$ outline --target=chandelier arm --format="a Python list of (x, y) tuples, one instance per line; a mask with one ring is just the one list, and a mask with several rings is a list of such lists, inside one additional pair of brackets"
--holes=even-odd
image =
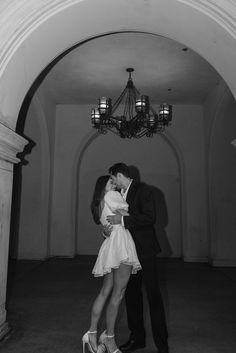
[(136, 134), (137, 139), (138, 138), (140, 138), (146, 135), (147, 131), (148, 130), (145, 130), (141, 132), (142, 133)]
[(113, 114), (116, 110), (118, 106), (119, 106), (125, 95), (127, 90), (126, 86), (125, 88), (115, 102), (112, 108), (111, 114)]
[(123, 114), (124, 116), (128, 116), (128, 119), (126, 120), (130, 120), (129, 107), (130, 102), (129, 97), (129, 89), (127, 89), (124, 103), (124, 109)]
[(136, 93), (135, 89), (131, 91), (130, 100), (130, 115), (131, 119), (133, 118), (133, 114), (135, 107), (137, 96), (136, 98)]
[(133, 88), (135, 92), (135, 93), (137, 96), (141, 95), (141, 94), (135, 86), (133, 84)]
[(130, 121), (133, 117), (133, 112), (134, 106), (135, 96), (130, 88), (128, 88), (126, 94), (126, 98), (124, 104), (124, 116), (128, 116), (127, 122), (128, 121)]
[(123, 121), (120, 116), (113, 116), (109, 117), (109, 120), (113, 126), (117, 126), (118, 123)]
[[(112, 128), (107, 127), (107, 131), (108, 130), (117, 135), (120, 136), (120, 133), (115, 131), (115, 130), (110, 129)], [(118, 129), (118, 131), (119, 131), (119, 130)]]
[(121, 121), (120, 117), (118, 116), (110, 116), (106, 119), (108, 119), (110, 123), (115, 124), (117, 124), (117, 122)]
[[(142, 126), (147, 127), (147, 123), (143, 121), (139, 120), (139, 125)], [(134, 116), (133, 117), (130, 121), (130, 123), (134, 123), (137, 119), (137, 114)]]

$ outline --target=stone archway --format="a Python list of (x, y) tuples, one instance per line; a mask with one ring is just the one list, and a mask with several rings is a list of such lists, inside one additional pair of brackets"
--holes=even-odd
[[(40, 3), (36, 0), (6, 0), (0, 6), (0, 107), (0, 183), (1, 205), (0, 270), (0, 338), (7, 332), (5, 303), (9, 236), (13, 163), (17, 163), (16, 153), (22, 151), (27, 141), (14, 132), (20, 107), (26, 93), (34, 80), (43, 69), (58, 55), (75, 44), (98, 35), (120, 31), (142, 31), (162, 35), (183, 43), (193, 49), (204, 58), (216, 69), (226, 82), (236, 97), (236, 74), (235, 67), (236, 45), (236, 6), (231, 0), (225, 0), (223, 5), (219, 0), (205, 2), (204, 0), (162, 0), (138, 1), (88, 0), (48, 0)], [(66, 29), (62, 24), (67, 23)], [(111, 15), (107, 16), (108, 11)]]
[[(21, 103), (26, 93), (34, 80), (43, 69), (56, 57), (70, 47), (85, 40), (104, 34), (120, 31), (141, 31), (165, 36), (187, 45), (203, 57), (216, 69), (226, 82), (235, 96), (236, 94), (236, 74), (234, 68), (236, 31), (235, 18), (230, 14), (235, 12), (235, 7), (230, 0), (224, 1), (224, 6), (212, 2), (178, 0), (163, 0), (144, 2), (142, 0), (131, 2), (124, 0), (117, 1), (101, 0), (98, 4), (96, 0), (62, 0), (45, 1), (41, 4), (35, 0), (22, 0), (12, 2), (7, 6), (2, 4), (0, 22), (1, 28), (5, 29), (0, 38), (1, 45), (0, 58), (0, 101), (1, 121), (14, 130)], [(66, 29), (62, 24), (67, 23)], [(111, 15), (107, 16), (108, 11)]]

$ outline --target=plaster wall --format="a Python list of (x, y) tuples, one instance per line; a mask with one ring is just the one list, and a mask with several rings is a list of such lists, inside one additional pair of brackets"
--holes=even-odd
[(100, 135), (88, 146), (81, 161), (79, 177), (77, 181), (78, 185), (77, 190), (78, 206), (77, 248), (79, 253), (83, 254), (90, 253), (97, 253), (98, 247), (101, 243), (101, 229), (94, 224), (90, 212), (90, 205), (96, 180), (101, 175), (108, 174), (108, 167), (117, 162), (124, 162), (132, 168), (137, 168), (137, 176), (144, 182), (152, 186), (154, 196), (156, 200), (157, 224), (157, 235), (163, 251), (162, 255), (181, 257), (181, 235), (182, 231), (181, 226), (180, 191), (180, 178), (178, 164), (176, 157), (170, 145), (159, 135), (155, 136), (151, 139), (146, 138), (138, 140), (123, 140), (109, 132), (107, 135)]
[(14, 178), (13, 199), (11, 225), (10, 254), (11, 258), (18, 258), (41, 259), (50, 256), (50, 218), (51, 190), (53, 159), (55, 112), (55, 104), (49, 100), (41, 86), (32, 99), (28, 110), (27, 104), (21, 109), (21, 113), (18, 122), (18, 128), (30, 142), (19, 165), (15, 166), (14, 173)]
[[(234, 162), (235, 150), (231, 142), (234, 138), (234, 132), (236, 105), (233, 97), (226, 85), (222, 83), (209, 96), (204, 106), (204, 115), (201, 106), (175, 106), (173, 125), (164, 136), (156, 136), (152, 139), (136, 141), (122, 140), (111, 133), (97, 136), (90, 126), (90, 106), (82, 105), (58, 105), (55, 118), (52, 108), (48, 113), (52, 119), (45, 130), (50, 129), (50, 182), (46, 176), (48, 170), (42, 167), (42, 161), (48, 153), (42, 150), (42, 135), (40, 106), (48, 107), (40, 94), (40, 104), (33, 103), (26, 120), (25, 134), (37, 143), (27, 158), (29, 164), (23, 167), (23, 177), (20, 231), (18, 253), (18, 258), (44, 258), (51, 255), (62, 256), (73, 256), (77, 254), (96, 254), (101, 243), (100, 228), (94, 225), (90, 214), (89, 207), (96, 178), (107, 171), (108, 167), (116, 161), (123, 160), (128, 164), (138, 166), (142, 180), (160, 189), (164, 195), (168, 213), (168, 225), (163, 230), (158, 229), (158, 237), (163, 249), (163, 256), (183, 256), (186, 261), (206, 261), (208, 257), (214, 265), (233, 265), (235, 261), (235, 227), (234, 212), (236, 204), (235, 176), (236, 170)], [(46, 208), (42, 196), (46, 188), (51, 199)], [(42, 219), (47, 220), (49, 227), (42, 227)], [(181, 179), (185, 188), (182, 192)], [(35, 216), (34, 223), (29, 215)]]
[(44, 156), (43, 158), (44, 162), (44, 179), (43, 188), (45, 197), (44, 198), (45, 201), (44, 206), (44, 211), (47, 216), (45, 220), (45, 230), (47, 234), (47, 251), (45, 255), (47, 257), (51, 255), (51, 220), (52, 200), (52, 196), (54, 172), (54, 158), (55, 136), (55, 129), (56, 107), (55, 103), (50, 99), (50, 97), (42, 84), (37, 91), (37, 96), (35, 104), (36, 108), (40, 114), (39, 123), (41, 126), (41, 133), (40, 137), (42, 141)]
[[(235, 234), (236, 226), (235, 218), (236, 200), (236, 188), (235, 184), (236, 176), (236, 168), (235, 161), (236, 153), (235, 148), (231, 143), (235, 136), (236, 122), (235, 118), (236, 112), (236, 103), (234, 98), (228, 88), (226, 86), (216, 89), (211, 95), (206, 103), (205, 110), (206, 119), (212, 120), (212, 127), (207, 150), (208, 158), (209, 193), (210, 227), (210, 242), (211, 246), (210, 253), (211, 261), (214, 265), (223, 266), (235, 266), (236, 262), (235, 250), (236, 246)], [(209, 100), (211, 103), (209, 109)]]
[(17, 236), (18, 237), (17, 241), (18, 245), (17, 254), (18, 258), (24, 258), (41, 259), (46, 257), (47, 251), (47, 220), (48, 212), (47, 197), (45, 198), (44, 190), (47, 185), (48, 170), (45, 161), (44, 145), (39, 120), (40, 119), (39, 112), (34, 102), (30, 105), (24, 131), (25, 136), (29, 137), (33, 144), (33, 146), (30, 154), (26, 155), (26, 164), (20, 167), (21, 169), (21, 176), (22, 182), (18, 186), (21, 190), (21, 201), (18, 215), (19, 219), (19, 230)]
[[(52, 196), (50, 227), (51, 249), (51, 256), (73, 256), (78, 253), (85, 254), (92, 254), (96, 253), (101, 242), (100, 231), (93, 223), (89, 210), (94, 184), (99, 175), (107, 172), (108, 167), (114, 162), (122, 160), (128, 164), (136, 166), (139, 170), (141, 179), (159, 189), (163, 192), (168, 212), (168, 225), (163, 232), (159, 233), (159, 239), (164, 251), (163, 255), (181, 256), (183, 251), (185, 257), (191, 260), (204, 259), (207, 255), (206, 219), (205, 215), (206, 209), (203, 166), (204, 162), (204, 145), (202, 135), (202, 109), (198, 106), (183, 106), (175, 107), (175, 120), (168, 133), (172, 138), (156, 136), (152, 139), (125, 141), (111, 134), (97, 136), (90, 126), (89, 112), (91, 107), (86, 105), (58, 105), (56, 116)], [(184, 178), (186, 192), (180, 189)], [(187, 225), (187, 232), (184, 239), (184, 221)], [(179, 151), (175, 149), (172, 140), (179, 146)], [(184, 168), (179, 167), (182, 162)]]

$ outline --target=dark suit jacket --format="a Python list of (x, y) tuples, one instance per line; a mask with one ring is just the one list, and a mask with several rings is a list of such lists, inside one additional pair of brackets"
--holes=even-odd
[(124, 216), (124, 224), (125, 228), (129, 229), (135, 243), (138, 257), (141, 259), (147, 258), (155, 255), (161, 251), (160, 246), (156, 237), (154, 225), (156, 221), (156, 215), (155, 202), (151, 188), (147, 185), (142, 183), (135, 182), (133, 181), (129, 188), (126, 200), (129, 205), (129, 216)]

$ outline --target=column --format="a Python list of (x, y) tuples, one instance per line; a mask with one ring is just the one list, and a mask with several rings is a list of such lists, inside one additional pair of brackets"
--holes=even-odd
[(23, 138), (12, 130), (0, 123), (0, 340), (9, 330), (6, 320), (6, 311), (5, 307), (8, 264), (9, 237), (10, 231), (11, 202), (12, 198), (13, 167), (14, 164), (19, 162), (20, 160), (16, 157), (17, 153), (22, 152), (27, 142), (27, 140)]

